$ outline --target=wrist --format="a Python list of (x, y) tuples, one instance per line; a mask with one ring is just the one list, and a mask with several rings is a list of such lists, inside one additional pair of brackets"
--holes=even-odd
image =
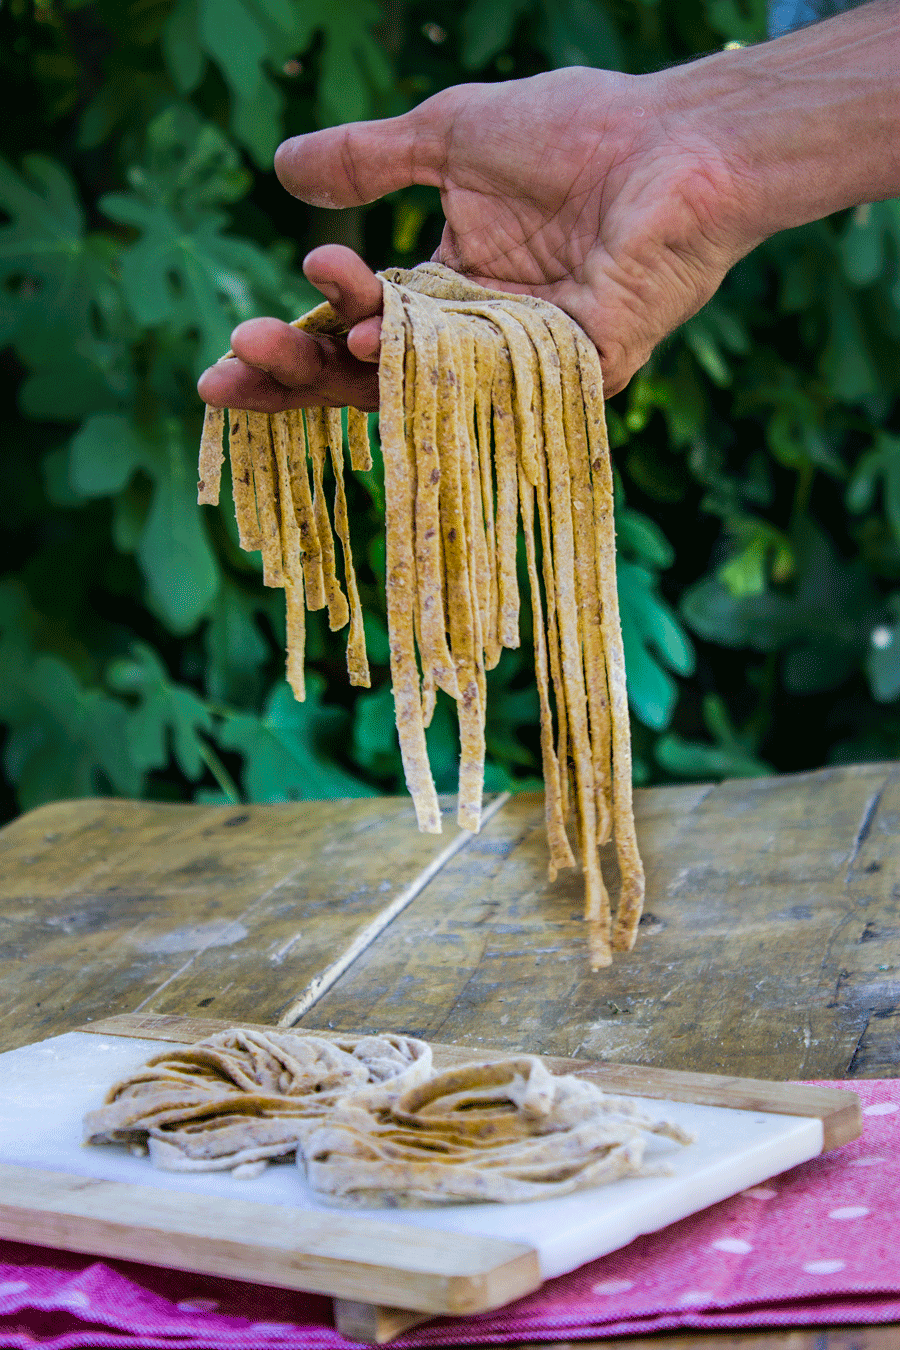
[(758, 46), (725, 51), (660, 73), (660, 98), (680, 136), (691, 138), (722, 164), (732, 225), (743, 253), (779, 230), (800, 225), (862, 202), (880, 200), (900, 193), (900, 104), (896, 73), (900, 66), (900, 4), (895, 0), (877, 2)]

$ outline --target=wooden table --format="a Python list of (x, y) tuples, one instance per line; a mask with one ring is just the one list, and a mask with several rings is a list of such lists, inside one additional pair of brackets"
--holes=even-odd
[[(308, 1029), (399, 1030), (438, 1041), (779, 1080), (893, 1076), (900, 1058), (900, 765), (863, 765), (777, 778), (638, 791), (635, 808), (648, 878), (647, 905), (636, 950), (599, 975), (589, 972), (581, 915), (580, 878), (570, 875), (547, 884), (542, 799), (533, 793), (493, 801), (492, 815), (477, 838), (457, 832), (448, 802), (443, 837), (419, 835), (406, 799), (377, 799), (231, 808), (103, 800), (59, 803), (31, 812), (0, 831), (0, 1050), (42, 1039), (111, 1015), (138, 1012), (295, 1024)], [(673, 1350), (701, 1346), (714, 1350), (886, 1350), (900, 1344), (900, 1329), (886, 1328), (675, 1335), (596, 1342), (609, 1350)]]

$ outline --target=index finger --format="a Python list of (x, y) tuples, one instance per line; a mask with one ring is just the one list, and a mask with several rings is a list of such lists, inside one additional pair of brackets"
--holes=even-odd
[(319, 336), (309, 335), (277, 319), (261, 318), (242, 323), (231, 336), (235, 357), (218, 362), (201, 376), (198, 387), (201, 398), (211, 406), (244, 408), (268, 413), (306, 406), (354, 406), (368, 411), (378, 407), (378, 377), (373, 365), (356, 360), (343, 343)]
[(304, 259), (303, 268), (305, 276), (328, 300), (339, 317), (351, 328), (361, 321), (381, 313), (383, 306), (383, 295), (381, 282), (360, 256), (347, 246), (329, 243), (312, 250)]

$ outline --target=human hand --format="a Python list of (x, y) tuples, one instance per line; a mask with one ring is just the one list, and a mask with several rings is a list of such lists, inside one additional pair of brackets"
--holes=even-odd
[[(665, 74), (635, 77), (582, 68), (571, 68), (503, 84), (464, 85), (445, 90), (402, 117), (333, 128), (286, 141), (276, 154), (276, 169), (284, 187), (302, 200), (325, 207), (355, 206), (416, 182), (439, 186), (447, 222), (435, 259), (490, 288), (538, 294), (571, 314), (599, 347), (607, 394), (620, 391), (664, 336), (708, 300), (733, 262), (757, 241), (742, 231), (732, 178), (722, 155), (691, 118), (679, 119), (670, 104)], [(199, 388), (206, 401), (269, 411), (316, 402), (376, 408), (380, 285), (361, 259), (341, 246), (325, 246), (308, 255), (305, 273), (333, 303), (350, 328), (347, 344), (307, 336), (274, 319), (251, 320), (236, 328), (232, 345), (238, 360), (221, 364), (204, 375)]]
[(353, 325), (380, 311), (382, 298), (381, 284), (364, 262), (350, 249), (337, 245), (320, 247), (308, 256), (303, 266), (308, 279), (322, 291), (351, 330), (349, 343), (303, 332), (275, 318), (250, 319), (239, 325), (232, 334), (233, 359), (221, 361), (203, 373), (197, 387), (202, 399), (213, 406), (246, 408), (253, 411), (274, 412), (302, 406), (354, 406), (370, 411), (378, 408), (378, 383), (377, 372), (380, 320), (376, 320), (375, 336), (355, 349)]

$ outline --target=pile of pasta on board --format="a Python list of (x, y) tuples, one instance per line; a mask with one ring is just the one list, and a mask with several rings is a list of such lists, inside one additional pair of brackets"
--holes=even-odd
[[(386, 271), (380, 363), (379, 435), (385, 472), (387, 601), (391, 675), (402, 760), (421, 830), (440, 832), (441, 817), (424, 739), (439, 688), (456, 701), (460, 738), (458, 824), (478, 831), (483, 787), (486, 672), (497, 664), (503, 647), (519, 647), (518, 525), (521, 519), (532, 611), (551, 877), (581, 860), (592, 967), (609, 965), (612, 950), (631, 950), (642, 910), (644, 881), (633, 821), (629, 724), (616, 587), (612, 473), (604, 420), (601, 372), (596, 348), (567, 314), (539, 299), (486, 290), (435, 263)], [(327, 608), (332, 631), (349, 624), (347, 653), (350, 684), (369, 686), (369, 673), (348, 522), (341, 409), (324, 407), (269, 414), (231, 410), (227, 422), (235, 508), (242, 547), (262, 552), (265, 583), (286, 589), (289, 683), (302, 700), (305, 610)], [(217, 503), (226, 413), (207, 408), (200, 459), (200, 503)], [(366, 413), (347, 409), (349, 463), (355, 471), (372, 467)], [(614, 922), (600, 866), (599, 847), (614, 836), (621, 886)], [(347, 331), (325, 303), (295, 322), (303, 331), (338, 336)], [(331, 516), (323, 486), (327, 459), (336, 482)], [(338, 578), (337, 545), (343, 556), (344, 588)]]
[(186, 1048), (169, 1047), (110, 1088), (102, 1105), (84, 1116), (84, 1143), (126, 1145), (163, 1171), (230, 1172), (239, 1179), (257, 1177), (271, 1161), (295, 1159), (316, 1197), (339, 1205), (395, 1207), (467, 1202), (512, 1202), (553, 1198), (624, 1177), (668, 1174), (668, 1168), (644, 1164), (645, 1134), (656, 1134), (685, 1145), (693, 1139), (674, 1123), (647, 1118), (630, 1099), (606, 1095), (599, 1086), (576, 1075), (552, 1075), (537, 1057), (526, 1056), (435, 1071), (431, 1047), (421, 1040), (399, 1035), (323, 1037), (301, 1031), (235, 1027)]

